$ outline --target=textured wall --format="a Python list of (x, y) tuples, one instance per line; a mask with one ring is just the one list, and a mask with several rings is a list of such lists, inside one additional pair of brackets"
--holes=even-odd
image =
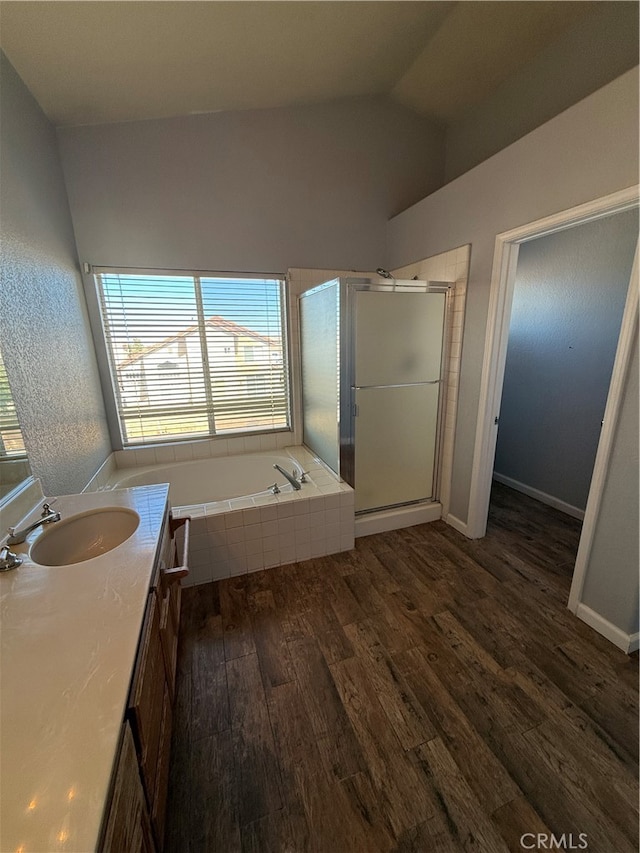
[(638, 234), (638, 210), (632, 210), (523, 244), (519, 250), (495, 462), (495, 471), (584, 511), (586, 505)]
[(0, 182), (2, 258), (0, 300), (0, 318), (3, 354), (34, 475), (41, 478), (45, 494), (73, 493), (82, 489), (110, 451), (105, 415), (79, 275), (71, 221), (53, 129), (4, 55), (0, 55), (2, 81), (1, 114)]
[(464, 522), (467, 518), (490, 286), (496, 234), (638, 183), (638, 100), (637, 69), (633, 69), (393, 219), (389, 225), (389, 268), (396, 268), (419, 258), (428, 257), (466, 243), (472, 244), (460, 382), (451, 503), (451, 512)]
[(240, 111), (151, 121), (59, 129), (58, 134), (80, 260), (102, 265), (277, 272), (292, 267), (367, 269), (385, 265), (386, 220), (441, 184), (444, 164), (443, 134), (424, 119), (384, 97), (362, 97), (296, 108)]

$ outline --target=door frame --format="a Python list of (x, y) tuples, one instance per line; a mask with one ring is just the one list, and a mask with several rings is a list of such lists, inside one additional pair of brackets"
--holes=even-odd
[[(484, 353), (466, 535), (470, 538), (482, 538), (486, 532), (505, 366), (519, 246), (523, 243), (637, 207), (639, 203), (639, 186), (636, 185), (496, 235)], [(591, 549), (622, 400), (624, 382), (633, 351), (633, 342), (638, 326), (638, 248), (636, 244), (636, 253), (623, 316), (603, 422), (585, 514), (568, 605), (573, 612), (578, 608)]]

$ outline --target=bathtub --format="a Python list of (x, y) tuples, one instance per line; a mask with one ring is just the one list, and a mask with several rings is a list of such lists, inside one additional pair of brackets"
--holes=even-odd
[[(340, 480), (304, 447), (293, 447), (275, 452), (251, 453), (181, 462), (116, 469), (103, 489), (120, 489), (166, 482), (170, 485), (169, 495), (174, 517), (189, 515), (192, 519), (190, 543), (190, 574), (185, 585), (192, 585), (352, 549), (354, 542), (354, 494), (350, 486)], [(274, 467), (277, 463), (290, 473), (294, 468), (307, 472), (307, 481), (296, 491)], [(270, 487), (278, 483), (279, 493), (273, 494)]]
[(302, 472), (301, 463), (288, 455), (261, 453), (254, 453), (127, 469), (117, 471), (112, 479), (114, 488), (127, 488), (140, 485), (149, 485), (167, 481), (170, 485), (170, 494), (172, 505), (182, 507), (224, 502), (243, 497), (247, 498), (268, 493), (269, 488), (276, 482), (283, 493), (293, 491), (293, 487), (289, 484), (281, 473), (274, 469), (274, 463), (291, 472), (296, 468)]

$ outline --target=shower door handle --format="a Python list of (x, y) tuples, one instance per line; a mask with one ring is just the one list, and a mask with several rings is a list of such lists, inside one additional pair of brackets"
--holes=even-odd
[(355, 386), (351, 386), (354, 391), (393, 388), (415, 387), (440, 384), (441, 379), (432, 380), (404, 383), (392, 383)]

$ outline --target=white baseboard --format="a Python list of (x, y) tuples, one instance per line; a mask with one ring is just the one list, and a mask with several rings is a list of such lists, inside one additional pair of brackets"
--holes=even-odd
[(623, 651), (628, 654), (638, 649), (638, 641), (639, 637), (638, 633), (631, 635), (627, 634), (596, 612), (581, 602), (576, 609), (575, 615)]
[(391, 509), (355, 517), (355, 536), (359, 537), (388, 531), (434, 521), (441, 518), (442, 508), (440, 502), (434, 502), (427, 504)]
[(453, 527), (456, 530), (461, 533), (468, 538), (470, 538), (468, 532), (468, 527), (466, 522), (464, 522), (452, 514), (448, 514), (444, 519), (446, 523)]
[(580, 520), (584, 520), (585, 511), (548, 494), (494, 471), (493, 477), (496, 481), (554, 508), (564, 513)]

